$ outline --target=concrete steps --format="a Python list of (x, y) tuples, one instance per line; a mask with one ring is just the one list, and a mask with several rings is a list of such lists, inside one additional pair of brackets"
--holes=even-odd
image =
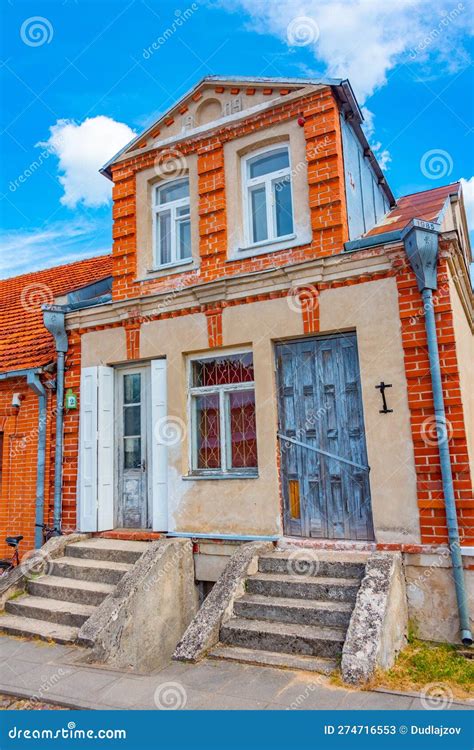
[(332, 658), (339, 656), (342, 651), (345, 634), (344, 630), (277, 622), (240, 618), (234, 617), (221, 627), (220, 638), (221, 643), (268, 651)]
[(251, 594), (259, 594), (267, 596), (293, 598), (354, 602), (360, 585), (360, 580), (355, 578), (304, 576), (267, 573), (259, 573), (247, 579), (246, 584), (246, 591)]
[(28, 582), (27, 589), (28, 593), (37, 597), (43, 597), (49, 599), (56, 599), (83, 604), (89, 604), (95, 607), (99, 605), (105, 598), (109, 594), (114, 590), (114, 586), (107, 584), (103, 584), (96, 582), (81, 581), (49, 575)]
[(119, 582), (125, 573), (132, 569), (132, 565), (121, 563), (97, 560), (70, 557), (66, 557), (53, 562), (51, 566), (51, 576), (70, 578), (76, 580), (92, 582), (100, 582), (108, 584), (115, 585)]
[(72, 643), (76, 641), (79, 629), (108, 595), (112, 594), (117, 584), (149, 546), (146, 542), (133, 542), (114, 539), (92, 538), (65, 546), (65, 556), (51, 561), (48, 574), (27, 581), (26, 595), (7, 601), (4, 614), (0, 614), (0, 631), (14, 635), (33, 637), (60, 643)]
[(227, 646), (219, 643), (216, 647), (209, 652), (208, 657), (212, 659), (223, 659), (236, 662), (245, 663), (261, 666), (266, 666), (309, 671), (330, 675), (337, 667), (339, 662), (335, 659), (318, 658), (286, 653), (265, 651), (254, 649)]
[(241, 596), (234, 604), (234, 614), (240, 617), (308, 625), (317, 625), (347, 629), (352, 611), (352, 603), (342, 602), (296, 599), (280, 597), (274, 598), (256, 594), (252, 595)]
[(0, 630), (10, 635), (34, 638), (38, 638), (45, 641), (53, 641), (62, 644), (66, 644), (73, 643), (77, 636), (78, 628), (49, 622), (40, 619), (26, 618), (22, 616), (8, 614), (4, 614), (0, 616)]
[(34, 596), (30, 595), (26, 595), (23, 597), (12, 600), (6, 602), (5, 609), (7, 613), (29, 618), (40, 619), (45, 621), (67, 626), (79, 628), (92, 614), (95, 610), (94, 606), (87, 604), (83, 604)]
[(221, 624), (219, 644), (209, 652), (209, 657), (256, 664), (311, 671), (328, 674), (336, 668), (341, 655), (347, 631), (360, 583), (365, 571), (364, 558), (344, 553), (318, 553), (317, 557), (310, 551), (288, 549), (259, 556), (258, 572), (245, 579), (245, 593), (234, 601), (232, 616)]

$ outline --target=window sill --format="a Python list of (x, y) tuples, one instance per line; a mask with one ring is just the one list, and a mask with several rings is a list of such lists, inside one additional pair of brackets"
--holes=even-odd
[(193, 474), (183, 475), (181, 478), (186, 481), (203, 480), (230, 480), (241, 479), (239, 480), (248, 479), (259, 479), (259, 473), (232, 473), (228, 473), (204, 474)]
[(281, 239), (267, 241), (246, 247), (238, 248), (232, 252), (227, 259), (227, 262), (232, 262), (243, 258), (252, 257), (295, 247), (306, 244), (304, 240), (295, 234), (293, 234)]
[(146, 271), (147, 275), (155, 274), (159, 274), (160, 272), (175, 268), (176, 267), (189, 266), (193, 265), (195, 259), (191, 257), (192, 258), (187, 258), (182, 260), (169, 263), (154, 267)]

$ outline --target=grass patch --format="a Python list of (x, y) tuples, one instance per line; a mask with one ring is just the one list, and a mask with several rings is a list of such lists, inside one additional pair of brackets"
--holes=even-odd
[(381, 687), (402, 691), (414, 691), (422, 689), (433, 683), (441, 683), (449, 687), (455, 696), (462, 699), (474, 698), (474, 659), (467, 658), (460, 653), (461, 650), (468, 651), (467, 647), (460, 647), (448, 644), (422, 641), (410, 635), (407, 647), (400, 653), (393, 667), (386, 672), (378, 671), (369, 684), (367, 688)]

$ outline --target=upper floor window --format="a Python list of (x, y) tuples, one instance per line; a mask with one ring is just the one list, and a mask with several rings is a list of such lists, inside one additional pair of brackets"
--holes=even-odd
[(177, 180), (166, 182), (155, 188), (154, 211), (154, 226), (155, 260), (158, 266), (170, 265), (191, 259), (190, 195), (188, 177)]
[(244, 161), (244, 211), (247, 239), (248, 245), (256, 245), (282, 239), (288, 238), (293, 235), (293, 214), (291, 177), (289, 151), (287, 146), (265, 149), (249, 156)]

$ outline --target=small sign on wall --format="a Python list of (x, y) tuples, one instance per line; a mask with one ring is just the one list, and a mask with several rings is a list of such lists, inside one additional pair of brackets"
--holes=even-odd
[(73, 389), (68, 389), (65, 396), (65, 405), (66, 409), (71, 410), (77, 409), (77, 395), (71, 390)]

